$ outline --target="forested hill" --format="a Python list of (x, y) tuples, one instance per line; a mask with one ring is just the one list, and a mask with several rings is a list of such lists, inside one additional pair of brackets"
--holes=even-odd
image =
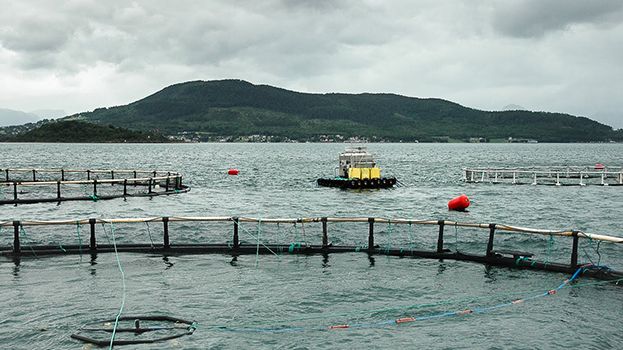
[(344, 94), (340, 93), (320, 94), (301, 93), (264, 85), (255, 85), (241, 80), (222, 80), (218, 81), (194, 81), (173, 85), (145, 98), (127, 105), (108, 108), (102, 108), (68, 117), (140, 130), (153, 130), (172, 135), (183, 132), (198, 132), (207, 138), (234, 137), (249, 135), (266, 135), (297, 140), (316, 140), (327, 135), (340, 135), (338, 139), (352, 137), (391, 141), (434, 141), (451, 139), (466, 140), (470, 138), (505, 139), (533, 139), (543, 142), (568, 142), (603, 141), (622, 138), (622, 132), (614, 132), (612, 128), (586, 118), (556, 113), (521, 111), (488, 112), (469, 108), (441, 99), (425, 99), (389, 94)]
[(30, 130), (14, 135), (0, 134), (0, 142), (59, 142), (82, 143), (132, 142), (139, 143), (162, 142), (170, 142), (170, 140), (162, 135), (152, 132), (136, 131), (110, 125), (98, 125), (86, 122), (69, 120), (67, 121), (47, 121)]

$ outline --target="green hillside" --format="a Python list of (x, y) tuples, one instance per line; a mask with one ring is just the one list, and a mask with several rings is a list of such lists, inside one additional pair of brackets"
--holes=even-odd
[(430, 141), (448, 139), (466, 140), (472, 137), (483, 137), (489, 139), (525, 138), (546, 142), (565, 142), (606, 141), (612, 139), (622, 139), (622, 133), (613, 131), (611, 127), (586, 118), (557, 113), (518, 111), (490, 112), (468, 108), (443, 99), (424, 99), (388, 94), (312, 94), (295, 92), (264, 85), (255, 85), (241, 80), (223, 80), (219, 81), (193, 81), (170, 86), (152, 95), (128, 105), (97, 109), (92, 112), (78, 114), (67, 118), (85, 120), (103, 124), (110, 124), (131, 129), (157, 131), (171, 135), (183, 132), (198, 132), (205, 137), (215, 137), (257, 135), (267, 135), (298, 140), (318, 140), (321, 135), (338, 135), (392, 141)]
[(156, 134), (151, 132), (135, 131), (109, 125), (104, 126), (86, 122), (68, 120), (70, 121), (50, 121), (38, 127), (26, 132), (13, 136), (6, 135), (2, 141), (19, 142), (66, 142), (87, 143), (110, 142), (168, 142), (167, 138), (160, 134)]

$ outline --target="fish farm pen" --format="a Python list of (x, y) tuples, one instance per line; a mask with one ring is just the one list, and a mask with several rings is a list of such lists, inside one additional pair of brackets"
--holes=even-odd
[(99, 200), (130, 197), (148, 197), (181, 193), (189, 191), (189, 187), (182, 184), (182, 176), (179, 172), (148, 170), (131, 170), (49, 169), (0, 169), (0, 204), (20, 204), (85, 200)]
[[(122, 252), (174, 254), (207, 254), (212, 253), (232, 255), (235, 259), (241, 255), (256, 255), (256, 261), (260, 254), (322, 254), (362, 252), (370, 256), (377, 255), (470, 261), (488, 265), (568, 273), (572, 273), (582, 266), (593, 266), (586, 269), (585, 274), (598, 279), (611, 280), (623, 278), (623, 273), (601, 265), (600, 244), (605, 243), (622, 244), (623, 238), (589, 233), (577, 230), (552, 230), (536, 229), (499, 224), (488, 224), (435, 220), (392, 219), (373, 217), (326, 217), (283, 219), (266, 219), (239, 217), (171, 217), (99, 219), (95, 218), (47, 221), (28, 220), (0, 222), (0, 255), (18, 264), (23, 257), (39, 257), (53, 255), (90, 254), (93, 260), (100, 253)], [(544, 249), (543, 256), (519, 250), (525, 242), (512, 240), (518, 237), (527, 238)], [(600, 259), (594, 262), (590, 254), (596, 254)], [(555, 251), (557, 261), (550, 260)], [(331, 234), (334, 228), (342, 234)]]
[(612, 169), (604, 168), (600, 168), (596, 169), (588, 167), (531, 167), (529, 168), (467, 168), (463, 170), (463, 181), (470, 183), (489, 183), (496, 184), (500, 183), (511, 184), (548, 185), (561, 186), (583, 186), (590, 185), (613, 186), (623, 186), (623, 168)]

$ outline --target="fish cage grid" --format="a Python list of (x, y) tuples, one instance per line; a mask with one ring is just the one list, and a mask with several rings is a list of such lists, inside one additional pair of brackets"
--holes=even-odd
[(463, 181), (469, 183), (516, 184), (544, 185), (565, 186), (583, 186), (590, 185), (613, 186), (623, 186), (623, 168), (615, 168), (593, 169), (586, 167), (533, 167), (529, 168), (463, 168)]
[[(489, 224), (436, 220), (393, 219), (373, 217), (341, 217), (287, 218), (209, 217), (172, 217), (98, 219), (1, 221), (0, 226), (4, 232), (14, 232), (12, 245), (3, 242), (0, 248), (0, 255), (18, 261), (24, 256), (44, 256), (49, 255), (110, 253), (115, 251), (124, 252), (178, 254), (202, 254), (217, 253), (234, 255), (291, 253), (298, 254), (321, 254), (359, 252), (382, 255), (470, 261), (493, 265), (570, 273), (582, 265), (581, 259), (592, 261), (586, 250), (593, 248), (604, 242), (619, 244), (623, 243), (623, 238), (589, 233), (577, 230), (555, 230), (537, 229), (501, 224)], [(556, 250), (567, 254), (568, 263), (550, 261), (548, 256), (545, 261), (535, 259), (530, 252), (507, 249), (511, 232), (526, 237), (546, 236), (551, 241), (556, 237), (566, 237), (572, 240), (571, 246), (556, 244)], [(78, 244), (65, 244), (36, 241), (32, 231), (26, 236), (24, 228), (74, 226), (84, 234), (83, 239), (78, 232)], [(211, 240), (199, 237), (200, 242), (172, 242), (172, 223), (176, 229), (187, 229), (192, 224), (204, 224), (219, 225), (217, 233)], [(137, 224), (147, 225), (140, 233), (119, 235), (118, 244), (102, 243), (102, 236), (107, 236), (114, 227), (132, 227)], [(603, 268), (589, 272), (594, 278), (611, 279), (623, 277), (623, 272)], [(329, 225), (335, 232), (336, 226), (357, 224), (359, 228), (347, 238), (339, 234), (329, 234)], [(146, 232), (149, 237), (149, 243), (135, 241), (137, 236), (145, 240)], [(511, 248), (521, 248), (521, 244), (510, 243)], [(419, 236), (409, 230), (425, 233)], [(489, 239), (477, 239), (484, 236)]]
[(182, 183), (184, 177), (178, 172), (154, 170), (94, 169), (65, 169), (61, 168), (47, 169), (40, 169), (9, 168), (0, 170), (0, 182), (0, 205), (7, 204), (24, 204), (46, 202), (55, 202), (85, 200), (98, 200), (131, 197), (150, 197), (188, 192), (190, 188)]

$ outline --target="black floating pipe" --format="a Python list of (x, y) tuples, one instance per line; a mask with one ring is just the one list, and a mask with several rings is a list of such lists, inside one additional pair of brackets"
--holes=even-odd
[(371, 251), (375, 250), (374, 249), (374, 223), (375, 219), (373, 218), (368, 218), (369, 228), (368, 246), (368, 250)]
[(322, 226), (322, 234), (323, 232), (322, 241), (322, 246), (323, 248), (327, 248), (328, 246), (328, 234), (327, 221), (327, 217), (323, 217), (321, 218)]
[(89, 218), (90, 232), (90, 243), (89, 248), (92, 252), (97, 250), (96, 237), (95, 233), (96, 227), (96, 219), (92, 218), (90, 220)]
[(169, 233), (169, 229), (168, 225), (169, 221), (169, 217), (164, 217), (162, 218), (163, 224), (163, 243), (164, 249), (168, 249), (170, 248)]
[(20, 221), (13, 221), (14, 231), (14, 238), (13, 251), (14, 255), (18, 255), (19, 256), (21, 252), (20, 243), (20, 236), (19, 238), (20, 232)]
[(237, 217), (233, 217), (234, 226), (233, 229), (233, 247), (234, 249), (238, 249), (239, 247), (239, 231), (238, 233), (239, 227), (238, 228), (239, 222), (239, 218)]
[(443, 253), (444, 249), (444, 240), (443, 240), (445, 221), (443, 220), (438, 220), (439, 229), (437, 245), (437, 253)]
[(489, 238), (487, 246), (486, 256), (488, 257), (492, 256), (493, 252), (494, 238), (496, 226), (496, 224), (489, 224), (489, 230), (490, 228), (489, 234)]
[(572, 232), (573, 241), (572, 248), (571, 263), (571, 267), (572, 269), (576, 269), (578, 265), (578, 241), (579, 241), (578, 237), (578, 233), (575, 229)]

